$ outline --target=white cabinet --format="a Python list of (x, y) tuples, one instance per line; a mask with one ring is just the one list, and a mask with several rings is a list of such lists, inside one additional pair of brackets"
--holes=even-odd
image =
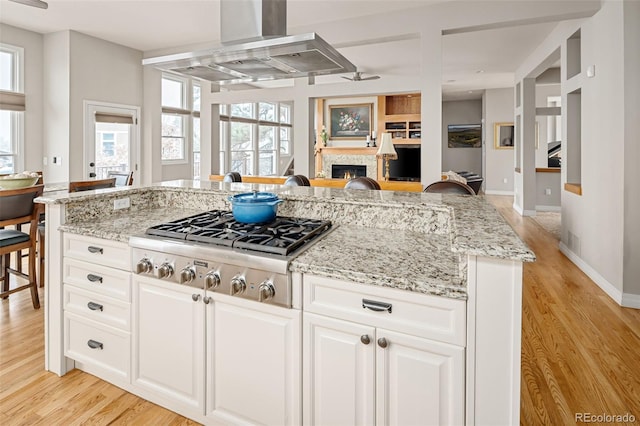
[(207, 417), (216, 423), (241, 424), (299, 425), (301, 418), (301, 385), (300, 380), (301, 358), (301, 314), (299, 310), (287, 309), (216, 293), (209, 293), (213, 299), (207, 308), (207, 371), (206, 375)]
[(204, 291), (171, 283), (165, 283), (153, 278), (135, 276), (133, 283), (133, 299), (134, 305), (133, 332), (135, 337), (133, 343), (133, 385), (161, 398), (170, 409), (191, 410), (193, 414), (201, 415), (204, 410), (204, 339), (205, 309), (202, 300)]
[[(304, 276), (303, 367), (304, 423), (310, 425), (341, 424), (397, 424), (456, 425), (465, 423), (465, 345), (448, 343), (464, 341), (464, 302), (444, 299), (316, 277)], [(420, 326), (420, 318), (431, 323)]]
[(131, 299), (130, 294), (129, 249), (127, 244), (71, 234), (63, 234), (63, 248), (64, 354), (75, 361), (75, 367), (119, 385), (130, 383), (131, 359)]
[(382, 329), (376, 329), (376, 425), (460, 425), (464, 423), (464, 348)]
[(317, 315), (304, 313), (303, 325), (304, 335), (304, 365), (303, 369), (304, 423), (308, 425), (373, 425), (375, 417), (375, 379), (376, 375), (375, 356), (375, 331), (373, 327)]

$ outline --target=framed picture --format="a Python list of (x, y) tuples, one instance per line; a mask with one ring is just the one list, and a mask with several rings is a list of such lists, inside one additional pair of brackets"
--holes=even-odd
[(494, 123), (494, 147), (497, 149), (513, 149), (514, 145), (514, 122), (508, 123)]
[(448, 125), (448, 148), (481, 148), (482, 144), (482, 124), (454, 124), (452, 125)]
[(330, 127), (330, 139), (359, 139), (364, 138), (371, 133), (372, 104), (357, 104), (353, 105), (329, 105)]

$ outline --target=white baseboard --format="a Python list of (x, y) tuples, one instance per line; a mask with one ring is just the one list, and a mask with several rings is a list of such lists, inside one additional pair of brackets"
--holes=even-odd
[(487, 195), (506, 195), (513, 196), (514, 194), (514, 192), (513, 191), (509, 191), (491, 190), (486, 190), (483, 192)]
[(539, 205), (535, 205), (536, 211), (553, 212), (561, 212), (561, 206), (555, 206)]
[(516, 212), (522, 216), (523, 214), (523, 210), (514, 202), (512, 207)]
[(635, 294), (623, 293), (622, 296), (622, 301), (621, 305), (624, 307), (639, 309), (640, 309), (640, 295)]
[[(582, 259), (574, 253), (561, 241), (559, 244), (560, 251), (564, 254), (597, 285), (610, 297), (617, 303), (623, 307), (623, 293), (610, 283)], [(635, 302), (640, 302), (640, 296), (635, 296), (638, 298)], [(627, 295), (631, 297), (635, 295)]]

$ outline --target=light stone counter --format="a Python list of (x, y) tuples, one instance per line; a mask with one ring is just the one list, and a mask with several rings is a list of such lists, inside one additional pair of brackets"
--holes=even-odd
[(466, 299), (466, 261), (461, 262), (458, 255), (452, 252), (448, 236), (433, 234), (419, 234), (411, 231), (376, 229), (341, 225), (293, 260), (291, 267), (292, 272), (307, 273), (359, 283), (383, 286), (458, 299)]
[[(481, 196), (357, 190), (313, 187), (289, 187), (285, 186), (178, 180), (140, 188), (129, 187), (70, 194), (47, 194), (37, 200), (46, 204), (65, 204), (66, 221), (61, 230), (73, 233), (126, 242), (129, 236), (142, 233), (149, 226), (211, 209), (231, 209), (227, 197), (235, 193), (257, 190), (277, 193), (284, 200), (277, 213), (282, 216), (305, 217), (332, 221), (335, 229), (292, 262), (292, 270), (369, 284), (387, 286), (455, 298), (466, 298), (466, 255), (521, 261), (535, 261), (535, 256), (491, 205)], [(123, 210), (113, 210), (113, 200), (130, 197), (131, 208)]]

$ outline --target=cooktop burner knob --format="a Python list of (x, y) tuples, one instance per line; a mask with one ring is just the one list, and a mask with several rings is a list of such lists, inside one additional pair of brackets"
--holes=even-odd
[(196, 273), (195, 269), (191, 266), (186, 266), (186, 267), (182, 269), (180, 276), (180, 283), (183, 284), (192, 282), (195, 277)]
[(138, 262), (136, 266), (136, 270), (137, 274), (148, 273), (149, 273), (153, 271), (153, 266), (150, 260), (146, 258), (143, 258)]
[(231, 283), (231, 295), (233, 295), (240, 294), (244, 292), (246, 288), (246, 282), (244, 277), (240, 275), (237, 275), (232, 278)]
[(158, 278), (169, 278), (173, 275), (174, 271), (172, 266), (168, 263), (163, 263), (158, 269)]
[(218, 287), (220, 285), (221, 279), (220, 275), (218, 271), (209, 271), (205, 276), (205, 284), (207, 289), (214, 289)]
[(275, 288), (271, 280), (264, 280), (259, 286), (259, 299), (258, 297), (259, 302), (263, 302), (267, 301), (275, 296)]

